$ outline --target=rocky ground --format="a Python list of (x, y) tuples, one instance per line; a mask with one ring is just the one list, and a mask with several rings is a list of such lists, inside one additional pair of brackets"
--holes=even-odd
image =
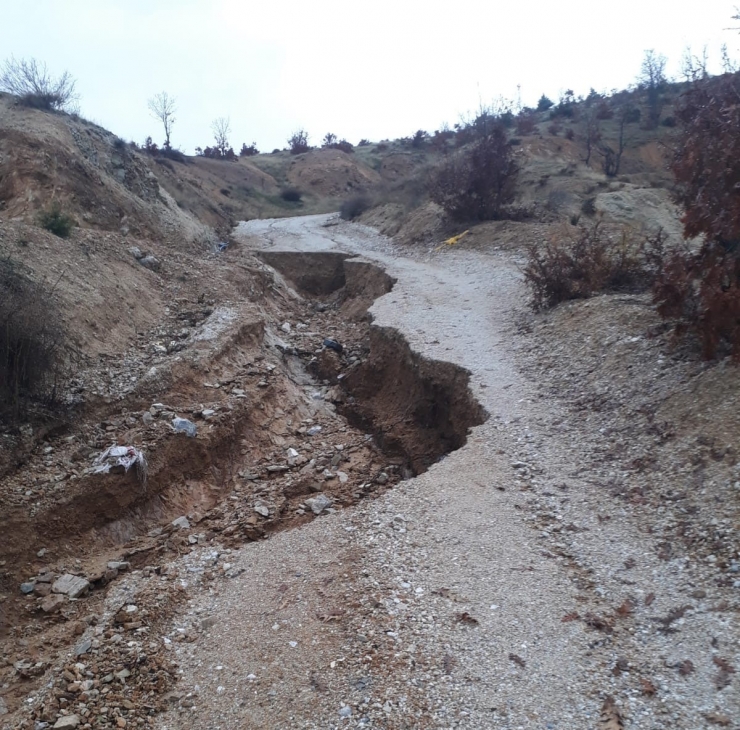
[[(352, 261), (338, 263), (346, 280), (331, 291), (295, 297), (286, 285), (307, 286), (298, 264), (283, 261), (265, 280), (283, 303), (264, 313), (259, 335), (225, 326), (203, 349), (191, 345), (220, 320), (211, 312), (181, 339), (188, 347), (151, 356), (192, 359), (187, 370), (176, 368), (161, 400), (123, 398), (124, 409), (82, 439), (88, 452), (73, 460), (80, 443), (55, 436), (31, 455), (31, 468), (7, 483), (19, 515), (50, 514), (55, 492), (47, 487), (76, 463), (79, 478), (112, 434), (150, 453), (149, 499), (130, 504), (119, 519), (66, 549), (33, 543), (16, 554), (36, 556), (6, 569), (6, 632), (2, 680), (6, 727), (311, 728), (705, 728), (738, 726), (738, 498), (736, 365), (704, 365), (688, 350), (678, 350), (641, 298), (602, 297), (537, 316), (528, 313), (515, 255), (507, 252), (402, 249), (371, 231), (324, 217), (250, 223), (238, 232), (243, 249), (359, 254), (392, 277), (393, 284), (365, 268), (359, 278), (377, 283), (360, 292)], [(144, 488), (132, 473), (105, 477), (109, 495)], [(195, 440), (171, 428), (174, 416), (190, 419), (199, 429)], [(371, 326), (361, 310), (378, 296)], [(196, 467), (183, 456), (191, 449), (199, 454)]]

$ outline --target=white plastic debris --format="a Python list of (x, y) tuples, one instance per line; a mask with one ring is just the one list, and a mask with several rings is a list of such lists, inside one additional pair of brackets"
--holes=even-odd
[(97, 456), (90, 471), (95, 474), (115, 472), (116, 471), (126, 473), (132, 466), (136, 466), (137, 475), (142, 483), (146, 484), (148, 469), (147, 461), (143, 451), (131, 446), (123, 446), (115, 445), (110, 447)]

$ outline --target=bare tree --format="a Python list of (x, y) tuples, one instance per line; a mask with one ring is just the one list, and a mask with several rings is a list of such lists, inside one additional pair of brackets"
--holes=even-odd
[(605, 174), (609, 177), (616, 177), (619, 173), (622, 157), (625, 147), (625, 127), (631, 117), (634, 113), (634, 107), (626, 103), (621, 109), (618, 116), (618, 136), (616, 142), (616, 149), (606, 141), (601, 138), (598, 139), (596, 149), (603, 159), (603, 169)]
[(157, 119), (163, 124), (165, 135), (165, 140), (163, 146), (166, 149), (171, 149), (170, 140), (172, 128), (176, 120), (174, 114), (176, 110), (175, 101), (175, 97), (169, 95), (166, 91), (162, 91), (148, 100), (148, 107), (153, 117)]
[(230, 118), (220, 117), (213, 121), (211, 128), (216, 142), (215, 147), (221, 157), (225, 157), (230, 146), (228, 139), (231, 133), (230, 122)]
[(591, 105), (583, 107), (582, 121), (584, 129), (584, 136), (586, 147), (586, 155), (584, 159), (585, 164), (589, 166), (594, 147), (600, 142), (601, 134), (598, 113), (598, 108)]
[(667, 81), (665, 70), (667, 58), (651, 49), (645, 52), (640, 74), (638, 78), (639, 83), (647, 89), (650, 120), (650, 124), (654, 127), (658, 123), (662, 106), (660, 94)]
[(730, 58), (729, 51), (726, 44), (722, 44), (721, 49), (721, 60), (723, 68), (724, 73), (736, 73), (738, 70), (738, 64)]
[(40, 63), (35, 59), (15, 59), (12, 55), (0, 69), (0, 90), (18, 96), (24, 104), (35, 108), (60, 111), (75, 111), (78, 96), (75, 89), (76, 83), (75, 79), (66, 71), (56, 78), (50, 74), (45, 63)]
[(703, 48), (701, 57), (693, 55), (690, 45), (686, 47), (682, 56), (681, 63), (682, 73), (687, 82), (693, 82), (701, 79), (705, 79), (709, 77), (708, 66), (708, 52), (706, 44)]

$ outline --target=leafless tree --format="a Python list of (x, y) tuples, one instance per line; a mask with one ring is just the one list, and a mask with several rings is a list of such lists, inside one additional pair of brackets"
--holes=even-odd
[(695, 56), (689, 45), (685, 49), (681, 61), (682, 73), (687, 82), (693, 82), (699, 80), (708, 78), (709, 74), (708, 69), (708, 52), (706, 44), (703, 48), (701, 57)]
[(600, 141), (601, 134), (597, 107), (591, 105), (585, 106), (582, 115), (582, 121), (584, 129), (584, 138), (586, 146), (586, 155), (584, 159), (585, 164), (589, 166), (593, 150)]
[(39, 62), (35, 59), (15, 59), (12, 55), (0, 68), (0, 90), (18, 96), (24, 104), (35, 108), (62, 111), (75, 111), (78, 96), (75, 88), (76, 80), (66, 71), (56, 78), (50, 73), (45, 63)]
[(211, 128), (216, 142), (215, 146), (222, 157), (226, 155), (227, 151), (230, 147), (229, 141), (229, 137), (231, 133), (230, 122), (230, 118), (220, 117), (213, 121)]
[(165, 134), (164, 149), (171, 149), (170, 141), (172, 128), (176, 120), (174, 115), (176, 110), (175, 103), (176, 99), (165, 91), (162, 91), (148, 100), (148, 107), (153, 117), (157, 119), (163, 124)]
[(665, 70), (667, 58), (651, 49), (645, 52), (638, 81), (647, 89), (650, 119), (649, 120), (653, 127), (658, 123), (662, 106), (661, 101), (661, 92), (667, 81)]
[(629, 104), (625, 104), (618, 113), (618, 134), (616, 142), (616, 149), (604, 139), (599, 138), (596, 149), (603, 159), (603, 169), (605, 174), (609, 177), (616, 177), (619, 173), (623, 153), (626, 145), (625, 140), (625, 127), (630, 117), (634, 112), (634, 108)]

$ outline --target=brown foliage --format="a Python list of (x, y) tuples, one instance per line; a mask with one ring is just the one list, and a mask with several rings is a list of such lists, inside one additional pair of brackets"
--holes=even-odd
[(508, 141), (505, 129), (495, 125), (490, 132), (465, 150), (444, 160), (430, 180), (429, 189), (431, 199), (442, 207), (454, 221), (496, 220), (506, 217), (507, 208), (515, 198), (519, 168), (513, 149)]
[(532, 305), (535, 310), (547, 309), (565, 301), (587, 298), (604, 291), (640, 291), (649, 287), (662, 260), (664, 237), (660, 230), (655, 236), (638, 236), (627, 229), (622, 229), (618, 235), (610, 235), (598, 220), (594, 225), (560, 229), (542, 248), (532, 244), (528, 252), (528, 260), (524, 270), (525, 281), (532, 291)]
[(696, 335), (701, 342), (703, 354), (706, 358), (713, 358), (721, 351), (729, 351), (736, 359), (740, 357), (740, 258), (737, 249), (729, 250), (720, 243), (707, 241), (698, 251), (676, 249), (668, 256), (656, 279), (654, 287), (654, 298), (659, 312), (663, 317), (676, 320), (676, 333), (680, 335), (690, 332)]
[(705, 358), (727, 353), (740, 360), (740, 85), (737, 75), (727, 75), (694, 83), (683, 96), (676, 113), (680, 128), (671, 166), (678, 184), (677, 198), (684, 208), (684, 233), (687, 238), (704, 236), (704, 244), (697, 250), (677, 250), (667, 260), (655, 284), (654, 297), (662, 316), (676, 320), (676, 334), (690, 332), (699, 338)]
[(686, 211), (683, 220), (686, 237), (703, 235), (723, 243), (740, 241), (740, 83), (735, 75), (727, 75), (716, 79), (694, 84), (683, 96), (676, 113), (680, 131), (671, 166), (678, 183), (678, 199)]

